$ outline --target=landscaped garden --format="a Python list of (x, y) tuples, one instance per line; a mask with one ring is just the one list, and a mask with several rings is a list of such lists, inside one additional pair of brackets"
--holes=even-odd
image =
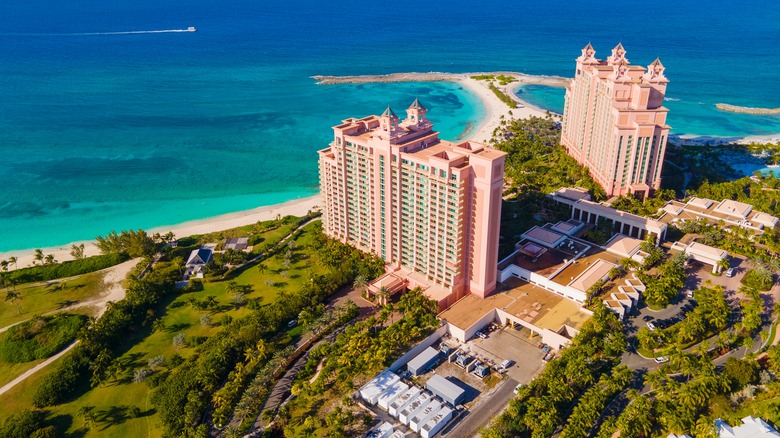
[[(110, 434), (116, 436), (161, 436), (164, 432), (198, 434), (209, 429), (208, 417), (220, 416), (219, 424), (229, 419), (243, 391), (256, 375), (287, 362), (276, 360), (290, 355), (289, 348), (307, 327), (287, 323), (306, 310), (309, 325), (323, 314), (322, 299), (358, 275), (374, 278), (382, 270), (382, 262), (324, 238), (317, 222), (298, 229), (300, 218), (283, 218), (273, 224), (258, 224), (256, 229), (265, 230), (251, 236), (268, 254), (239, 268), (227, 265), (221, 275), (212, 274), (179, 291), (172, 289), (183, 261), (174, 250), (142, 280), (130, 281), (127, 299), (111, 307), (97, 325), (85, 333), (81, 345), (0, 397), (2, 417), (40, 407), (47, 407), (46, 424), (54, 425), (59, 434)], [(191, 245), (196, 246), (222, 236), (203, 236), (192, 239)], [(252, 229), (233, 230), (245, 236)], [(280, 243), (288, 233), (292, 238)], [(187, 418), (203, 419), (192, 423)]]

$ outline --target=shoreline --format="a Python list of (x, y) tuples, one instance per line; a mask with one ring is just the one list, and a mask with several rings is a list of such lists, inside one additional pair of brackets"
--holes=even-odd
[[(555, 115), (556, 113), (531, 104), (519, 98), (515, 92), (519, 87), (530, 84), (563, 87), (568, 84), (569, 79), (557, 76), (528, 75), (523, 73), (507, 71), (490, 72), (451, 73), (437, 72), (409, 72), (378, 75), (333, 76), (317, 75), (311, 77), (319, 85), (385, 83), (414, 82), (451, 82), (458, 83), (478, 98), (485, 110), (485, 116), (470, 130), (454, 141), (471, 140), (486, 143), (492, 138), (493, 132), (501, 124), (502, 120), (509, 120), (515, 118), (527, 118), (533, 116), (544, 117), (549, 113)], [(500, 100), (488, 86), (495, 81), (473, 79), (473, 76), (506, 76), (511, 77), (515, 80), (505, 85), (497, 85), (498, 89), (519, 105), (516, 109), (510, 108), (507, 104)]]
[[(285, 216), (289, 215), (304, 216), (308, 211), (316, 209), (320, 203), (320, 195), (316, 194), (308, 197), (296, 199), (277, 204), (268, 205), (212, 217), (184, 222), (179, 224), (159, 226), (146, 230), (148, 234), (152, 235), (156, 233), (164, 234), (171, 231), (179, 238), (199, 234), (206, 234), (256, 223), (267, 220), (275, 219), (277, 215)], [(94, 240), (83, 240), (62, 245), (40, 248), (44, 255), (52, 254), (58, 262), (74, 260), (70, 253), (72, 244), (85, 244), (84, 253), (85, 257), (97, 255), (101, 253)], [(19, 269), (33, 265), (35, 249), (26, 249), (24, 250), (14, 250), (0, 253), (0, 259), (8, 260), (8, 258), (14, 256), (18, 258), (17, 263)], [(9, 265), (9, 270), (15, 270), (17, 266)]]
[(727, 136), (717, 136), (686, 134), (670, 134), (668, 140), (681, 146), (719, 146), (729, 144), (746, 144), (755, 143), (759, 144), (776, 143), (780, 143), (780, 133), (775, 134), (757, 135), (725, 137)]
[[(534, 116), (545, 117), (548, 111), (533, 105), (518, 98), (513, 91), (524, 84), (542, 84), (560, 87), (567, 79), (553, 76), (535, 76), (512, 72), (493, 72), (491, 73), (463, 73), (459, 74), (441, 73), (399, 73), (388, 75), (370, 76), (327, 77), (314, 76), (330, 83), (409, 82), (418, 81), (440, 82), (444, 81), (459, 83), (479, 100), (485, 110), (484, 117), (475, 124), (459, 141), (473, 140), (487, 143), (492, 137), (493, 131), (505, 120)], [(198, 234), (205, 234), (246, 225), (275, 218), (277, 214), (302, 216), (320, 204), (320, 194), (284, 202), (171, 225), (156, 226), (146, 230), (149, 234), (173, 232), (177, 238)], [(94, 240), (83, 240), (61, 245), (40, 248), (45, 255), (52, 254), (58, 262), (72, 260), (70, 245), (85, 244), (84, 253), (86, 257), (101, 254)], [(489, 81), (474, 80), (471, 76), (481, 74), (512, 76), (518, 80), (498, 88), (519, 104), (518, 108), (512, 109), (498, 98), (488, 87)], [(15, 256), (19, 267), (33, 266), (35, 248), (0, 252), (0, 260)], [(9, 270), (17, 268), (9, 265)]]
[[(480, 101), (485, 111), (484, 117), (460, 138), (451, 141), (462, 141), (471, 140), (486, 143), (491, 139), (494, 131), (502, 122), (517, 118), (527, 118), (532, 116), (545, 117), (548, 113), (560, 117), (559, 113), (539, 107), (519, 98), (516, 93), (519, 87), (530, 84), (563, 87), (568, 83), (569, 79), (557, 76), (530, 75), (516, 72), (499, 72), (449, 73), (436, 72), (420, 73), (416, 72), (379, 75), (333, 76), (311, 76), (319, 85), (413, 82), (452, 82), (460, 84)], [(276, 214), (302, 216), (320, 204), (320, 194), (310, 196), (274, 204), (171, 225), (153, 227), (146, 231), (150, 234), (172, 232), (178, 237), (215, 232), (276, 218)], [(733, 143), (780, 143), (780, 133), (739, 137), (724, 137), (684, 134), (671, 134), (668, 139), (680, 145), (709, 145), (714, 146)], [(70, 253), (71, 245), (85, 244), (84, 255), (91, 256), (101, 254), (94, 240), (83, 240), (66, 244), (42, 248), (44, 255), (52, 254), (58, 262), (72, 260)], [(495, 95), (487, 86), (494, 81), (476, 80), (471, 76), (510, 76), (516, 80), (504, 85), (496, 85), (500, 90), (519, 105), (512, 109)], [(15, 256), (19, 267), (27, 267), (33, 264), (35, 248), (0, 252), (0, 260)]]

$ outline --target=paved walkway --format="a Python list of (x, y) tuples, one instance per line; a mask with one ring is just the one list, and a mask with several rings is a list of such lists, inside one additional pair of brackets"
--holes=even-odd
[(79, 341), (75, 341), (62, 351), (51, 357), (27, 371), (23, 374), (7, 384), (0, 389), (0, 396), (17, 385), (29, 377), (47, 366), (65, 354), (77, 345)]

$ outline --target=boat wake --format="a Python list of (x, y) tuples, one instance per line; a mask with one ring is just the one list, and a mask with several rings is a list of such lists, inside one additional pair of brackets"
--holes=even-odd
[(68, 33), (0, 33), (0, 35), (7, 36), (84, 36), (127, 35), (150, 34), (173, 33), (189, 33), (196, 32), (197, 28), (193, 27), (189, 27), (185, 29), (175, 29), (153, 30), (122, 31), (110, 32), (90, 32)]

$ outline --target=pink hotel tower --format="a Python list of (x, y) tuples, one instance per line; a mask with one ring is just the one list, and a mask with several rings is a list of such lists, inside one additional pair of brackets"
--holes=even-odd
[(576, 74), (566, 89), (561, 143), (566, 147), (568, 153), (581, 164), (588, 167), (591, 175), (605, 190), (608, 196), (631, 195), (645, 197), (660, 187), (661, 171), (670, 127), (665, 123), (668, 109), (662, 106), (668, 80), (664, 75), (664, 67), (657, 58), (646, 70), (640, 66), (631, 66), (621, 43), (616, 46), (609, 57), (604, 61), (595, 58), (595, 51), (589, 43), (576, 60)]
[(452, 143), (440, 140), (422, 105), (416, 99), (407, 110), (407, 117), (402, 122), (388, 106), (382, 115), (347, 119), (333, 128), (335, 137), (329, 147), (318, 151), (324, 230), (329, 236), (380, 256), (387, 264), (388, 274), (403, 280), (408, 287), (419, 286), (444, 309), (468, 293), (484, 297), (495, 289), (497, 277), (497, 258), (505, 153), (474, 142)]

